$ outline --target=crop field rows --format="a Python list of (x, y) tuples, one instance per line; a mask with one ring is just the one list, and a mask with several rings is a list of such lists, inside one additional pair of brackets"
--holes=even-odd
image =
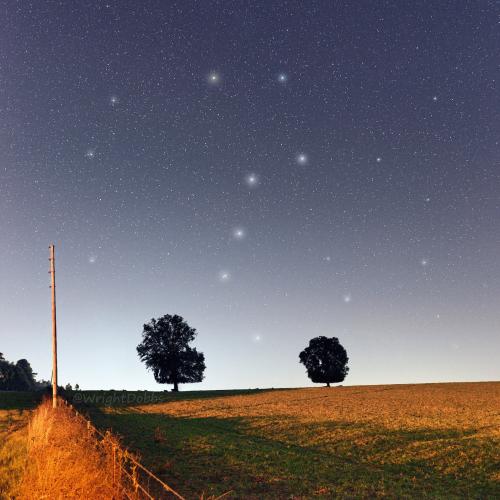
[[(344, 497), (404, 496), (463, 497), (498, 497), (500, 493), (500, 383), (453, 383), (443, 384), (376, 386), (249, 391), (189, 392), (172, 395), (163, 392), (156, 395), (164, 401), (148, 404), (87, 404), (86, 409), (98, 426), (113, 429), (133, 451), (138, 452), (146, 465), (180, 492), (191, 498), (201, 494), (214, 495), (231, 491), (231, 498)], [(134, 400), (133, 393), (127, 393), (127, 398)]]

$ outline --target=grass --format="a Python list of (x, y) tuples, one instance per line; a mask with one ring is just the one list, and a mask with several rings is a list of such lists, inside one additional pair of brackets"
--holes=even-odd
[(54, 410), (50, 400), (41, 403), (42, 393), (36, 392), (0, 392), (0, 499), (9, 499), (13, 498), (32, 499), (48, 498), (53, 499), (78, 498), (119, 498), (121, 480), (113, 482), (113, 467), (109, 455), (104, 448), (96, 445), (96, 440), (88, 431), (85, 423), (75, 417), (71, 410), (63, 405)]
[[(149, 400), (139, 400), (140, 393), (125, 393), (130, 403), (114, 403), (111, 397), (104, 403), (91, 404), (92, 398), (87, 398), (87, 409), (98, 426), (112, 429), (123, 437), (124, 443), (141, 456), (143, 463), (189, 499), (201, 495), (217, 495), (232, 490), (231, 498), (352, 498), (395, 497), (472, 498), (499, 498), (500, 492), (500, 382), (296, 389), (289, 390), (169, 393), (149, 393)], [(81, 393), (81, 399), (92, 393)], [(105, 397), (113, 393), (99, 393)], [(159, 396), (156, 402), (151, 394)]]
[(41, 397), (39, 393), (23, 392), (2, 392), (0, 394), (0, 498), (10, 498), (15, 495), (27, 460), (27, 439), (28, 431), (27, 426), (29, 417), (33, 409), (40, 401)]
[[(99, 427), (112, 429), (123, 437), (124, 443), (141, 456), (142, 462), (187, 498), (215, 496), (231, 491), (229, 498), (377, 498), (500, 498), (500, 382), (270, 390), (187, 392), (183, 393), (102, 391), (72, 393)], [(118, 497), (110, 487), (109, 458), (99, 450), (85, 425), (64, 408), (54, 412), (46, 404), (33, 411), (41, 395), (30, 393), (0, 393), (0, 498), (105, 498)]]
[(240, 395), (247, 395), (266, 392), (272, 389), (245, 389), (241, 390), (223, 390), (201, 391), (170, 392), (164, 391), (148, 391), (104, 390), (82, 391), (67, 391), (67, 398), (77, 404), (94, 408), (115, 407), (126, 407), (141, 404), (148, 404), (178, 401), (186, 401), (204, 399), (210, 399)]
[(46, 400), (35, 411), (29, 422), (27, 459), (18, 490), (19, 498), (36, 499), (46, 498), (55, 499), (78, 498), (121, 498), (118, 494), (118, 490), (113, 483), (113, 465), (110, 454), (98, 444), (93, 435), (88, 432), (85, 422), (78, 418), (68, 407), (61, 405), (53, 410), (51, 400)]

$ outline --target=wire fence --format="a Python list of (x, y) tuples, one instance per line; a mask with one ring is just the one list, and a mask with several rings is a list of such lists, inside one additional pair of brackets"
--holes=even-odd
[(110, 468), (113, 472), (113, 487), (119, 493), (120, 497), (136, 500), (176, 499), (185, 500), (182, 496), (143, 465), (127, 450), (120, 445), (117, 439), (108, 431), (102, 433), (93, 425), (91, 421), (79, 412), (73, 405), (63, 398), (59, 398), (61, 404), (68, 408), (74, 415), (84, 423), (90, 436), (92, 436), (103, 451), (106, 459), (111, 461)]

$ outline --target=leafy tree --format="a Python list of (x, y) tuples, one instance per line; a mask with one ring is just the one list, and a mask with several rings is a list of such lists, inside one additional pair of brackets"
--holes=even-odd
[(328, 338), (324, 336), (320, 336), (310, 340), (309, 345), (299, 355), (300, 362), (306, 367), (308, 376), (313, 383), (326, 383), (329, 388), (331, 383), (343, 382), (349, 370), (347, 364), (349, 360), (345, 348), (341, 345), (337, 337)]
[(182, 383), (202, 382), (205, 368), (205, 359), (203, 353), (199, 353), (195, 348), (190, 347), (189, 343), (193, 341), (197, 334), (196, 330), (188, 325), (180, 315), (165, 315), (160, 318), (152, 320), (143, 326), (142, 341), (137, 347), (137, 351), (140, 358), (153, 373), (156, 381), (160, 383), (174, 384), (173, 391), (178, 391), (178, 385)]
[(50, 389), (52, 386), (51, 381), (50, 381), (42, 379), (40, 380), (35, 382), (36, 386), (36, 390), (45, 390), (43, 391)]
[(18, 360), (14, 368), (15, 372), (15, 389), (24, 391), (33, 390), (35, 387), (35, 383), (34, 374), (30, 364), (26, 359)]
[(19, 379), (24, 387), (25, 388), (21, 390), (33, 390), (35, 387), (35, 377), (37, 374), (33, 372), (32, 368), (28, 360), (24, 359), (19, 359), (16, 364), (16, 368), (18, 372)]
[(0, 390), (14, 390), (23, 391), (34, 390), (36, 387), (35, 376), (29, 362), (25, 359), (21, 359), (16, 364), (6, 361), (2, 354), (0, 357)]
[(14, 375), (13, 370), (13, 365), (6, 360), (2, 355), (0, 358), (0, 390), (9, 390), (11, 386)]

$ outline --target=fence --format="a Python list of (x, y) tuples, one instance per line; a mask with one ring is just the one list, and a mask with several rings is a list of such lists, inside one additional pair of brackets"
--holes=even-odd
[(91, 421), (84, 416), (70, 403), (64, 399), (59, 398), (61, 404), (68, 408), (71, 412), (85, 424), (90, 435), (94, 437), (98, 445), (102, 448), (109, 460), (112, 460), (113, 478), (113, 485), (120, 495), (131, 500), (139, 500), (146, 499), (150, 500), (163, 499), (173, 499), (186, 500), (182, 496), (164, 482), (138, 461), (125, 449), (120, 446), (116, 438), (108, 431), (102, 433), (93, 425)]

